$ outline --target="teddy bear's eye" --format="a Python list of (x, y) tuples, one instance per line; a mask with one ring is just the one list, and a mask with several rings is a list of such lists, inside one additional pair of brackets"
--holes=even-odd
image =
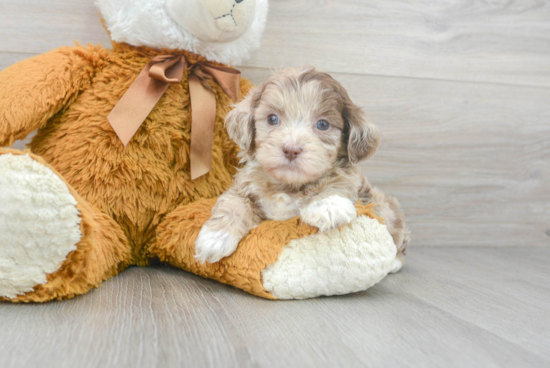
[(331, 124), (324, 120), (319, 120), (316, 125), (317, 129), (321, 131), (325, 131), (329, 129)]
[(279, 123), (279, 119), (277, 115), (272, 114), (268, 116), (267, 120), (269, 125), (277, 125)]

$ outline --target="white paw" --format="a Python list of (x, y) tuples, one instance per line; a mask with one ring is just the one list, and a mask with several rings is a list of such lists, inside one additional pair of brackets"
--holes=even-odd
[(79, 212), (76, 206), (77, 202), (64, 182), (50, 169), (26, 155), (2, 154), (0, 158), (0, 296), (12, 298), (30, 291), (37, 285), (47, 283), (47, 275), (59, 269), (69, 253), (74, 250), (81, 237)]
[(205, 262), (214, 263), (232, 254), (237, 248), (239, 241), (237, 238), (228, 232), (223, 230), (210, 230), (207, 226), (203, 226), (195, 243), (195, 258), (201, 262)]
[(334, 195), (329, 197), (313, 202), (300, 210), (300, 214), (303, 221), (311, 225), (316, 227), (321, 231), (326, 231), (349, 223), (357, 217), (357, 212), (353, 203), (348, 199), (338, 195)]

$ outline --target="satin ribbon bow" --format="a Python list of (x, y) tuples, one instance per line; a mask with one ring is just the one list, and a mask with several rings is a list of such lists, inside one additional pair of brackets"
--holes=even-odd
[[(188, 75), (192, 117), (191, 130), (190, 158), (191, 178), (193, 180), (209, 172), (212, 166), (212, 152), (213, 136), (216, 112), (216, 101), (214, 93), (206, 79), (213, 79), (233, 101), (238, 101), (240, 86), (240, 72), (235, 69), (216, 65), (205, 62), (199, 62), (190, 68)], [(109, 114), (107, 118), (120, 140), (126, 146), (165, 92), (171, 83), (181, 83), (184, 71), (188, 68), (187, 61), (183, 55), (160, 55), (153, 58), (144, 68), (130, 87)]]

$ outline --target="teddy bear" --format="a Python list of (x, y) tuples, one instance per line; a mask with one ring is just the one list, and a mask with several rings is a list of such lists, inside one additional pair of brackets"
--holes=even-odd
[[(112, 49), (91, 45), (60, 48), (12, 65), (0, 73), (0, 190), (0, 300), (16, 302), (42, 302), (73, 297), (85, 293), (131, 266), (146, 266), (158, 260), (201, 276), (219, 281), (267, 299), (294, 299), (343, 294), (364, 290), (380, 281), (391, 271), (396, 257), (396, 247), (382, 219), (376, 215), (375, 204), (357, 204), (358, 218), (342, 228), (321, 232), (295, 218), (285, 221), (264, 221), (243, 239), (235, 253), (215, 263), (200, 263), (195, 258), (195, 241), (219, 195), (229, 187), (239, 166), (238, 147), (228, 136), (224, 126), (224, 117), (236, 102), (248, 93), (252, 85), (229, 65), (239, 64), (259, 45), (268, 10), (268, 0), (98, 0), (97, 5), (103, 22), (112, 39)], [(8, 148), (16, 140), (23, 139), (36, 129), (37, 133), (25, 152)]]

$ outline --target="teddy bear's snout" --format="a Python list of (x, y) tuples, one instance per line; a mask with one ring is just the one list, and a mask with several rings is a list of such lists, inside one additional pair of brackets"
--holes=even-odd
[(238, 25), (235, 19), (231, 13), (229, 13), (217, 18), (215, 18), (216, 24), (216, 25), (220, 30), (225, 31), (231, 31), (238, 27)]
[(220, 43), (230, 42), (235, 40), (242, 36), (249, 28), (255, 19), (256, 11), (256, 4), (257, 0), (165, 0), (167, 12), (175, 22), (185, 30), (202, 41)]
[(231, 7), (230, 11), (222, 15), (215, 18), (216, 24), (219, 29), (223, 31), (232, 31), (240, 26), (241, 16), (242, 10), (236, 6), (246, 0), (235, 0)]

